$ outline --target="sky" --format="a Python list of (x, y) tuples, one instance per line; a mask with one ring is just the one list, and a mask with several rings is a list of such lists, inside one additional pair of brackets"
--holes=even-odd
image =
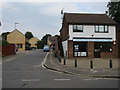
[(62, 24), (61, 16), (62, 18), (61, 11), (63, 8), (64, 12), (71, 13), (106, 13), (104, 12), (108, 9), (107, 8), (108, 1), (104, 2), (76, 2), (69, 1), (63, 2), (36, 2), (36, 0), (22, 0), (25, 2), (14, 2), (14, 0), (9, 1), (9, 3), (7, 0), (3, 2), (2, 3), (2, 7), (1, 6), (0, 9), (2, 8), (2, 19), (1, 17), (0, 19), (2, 22), (2, 32), (10, 32), (14, 30), (15, 28), (15, 22), (20, 23), (16, 25), (16, 28), (24, 34), (25, 34), (26, 31), (28, 31), (32, 32), (34, 36), (40, 39), (46, 34), (50, 34), (54, 36), (54, 35), (58, 34), (59, 36), (59, 31), (61, 28), (61, 22)]

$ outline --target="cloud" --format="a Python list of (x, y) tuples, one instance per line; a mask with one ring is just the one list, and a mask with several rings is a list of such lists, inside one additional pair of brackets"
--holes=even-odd
[(106, 9), (103, 3), (94, 4), (79, 2), (53, 2), (33, 2), (13, 2), (7, 3), (9, 2), (4, 2), (3, 9), (3, 26), (2, 26), (4, 31), (10, 31), (14, 29), (14, 24), (15, 22), (19, 22), (20, 23), (17, 27), (21, 32), (26, 33), (24, 32), (29, 31), (33, 32), (33, 34), (39, 38), (40, 38), (47, 33), (51, 33), (52, 35), (59, 34), (59, 31), (61, 27), (61, 16), (60, 12), (64, 7), (64, 11), (67, 12), (85, 12), (83, 13), (92, 12), (102, 12)]
[[(76, 4), (72, 3), (50, 3), (46, 4), (41, 10), (40, 8), (40, 13), (46, 15), (53, 16), (60, 15), (61, 10), (64, 9), (65, 12), (76, 12), (80, 11), (78, 6)], [(82, 11), (82, 10), (81, 9), (81, 11)]]
[(111, 0), (2, 0), (5, 2), (109, 2)]

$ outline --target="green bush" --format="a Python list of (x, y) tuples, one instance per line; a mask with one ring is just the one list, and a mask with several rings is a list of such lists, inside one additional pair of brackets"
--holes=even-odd
[(4, 45), (9, 46), (9, 45), (8, 41), (4, 40), (2, 40), (2, 45)]

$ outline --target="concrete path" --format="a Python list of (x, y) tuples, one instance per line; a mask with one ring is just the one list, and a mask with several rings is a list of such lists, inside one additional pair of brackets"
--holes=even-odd
[(63, 58), (61, 63), (60, 63), (57, 58), (54, 57), (54, 53), (52, 50), (48, 56), (48, 60), (46, 60), (45, 66), (49, 69), (53, 69), (53, 70), (61, 72), (70, 74), (75, 75), (80, 75), (86, 77), (93, 77), (108, 78), (119, 78), (120, 76), (118, 74), (118, 69), (119, 71), (118, 66), (118, 60), (115, 60), (113, 61), (114, 65), (113, 63), (113, 68), (109, 68), (109, 65), (105, 64), (104, 61), (108, 63), (109, 63), (107, 59), (106, 60), (102, 60), (98, 59), (98, 63), (97, 64), (97, 59), (93, 60), (95, 63), (93, 63), (97, 65), (92, 69), (90, 67), (90, 60), (85, 60), (87, 59), (83, 60), (84, 59), (76, 61), (78, 62), (77, 68), (75, 68), (75, 61), (73, 60), (66, 60), (66, 65), (63, 64)]

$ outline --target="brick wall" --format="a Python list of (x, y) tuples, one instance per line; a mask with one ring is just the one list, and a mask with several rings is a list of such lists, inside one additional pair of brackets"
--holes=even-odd
[(117, 33), (118, 33), (118, 56), (120, 59), (120, 27), (119, 25), (119, 29)]
[(11, 44), (7, 46), (6, 45), (2, 45), (2, 55), (5, 55), (6, 56), (15, 54), (15, 45), (13, 44)]
[(73, 58), (73, 42), (74, 41), (70, 40), (68, 42), (68, 58)]
[(67, 40), (67, 39), (69, 35), (69, 26), (66, 22), (65, 19), (64, 19), (62, 28), (60, 32), (60, 36), (62, 40), (63, 41)]
[(88, 42), (88, 57), (90, 58), (94, 58), (94, 42)]

